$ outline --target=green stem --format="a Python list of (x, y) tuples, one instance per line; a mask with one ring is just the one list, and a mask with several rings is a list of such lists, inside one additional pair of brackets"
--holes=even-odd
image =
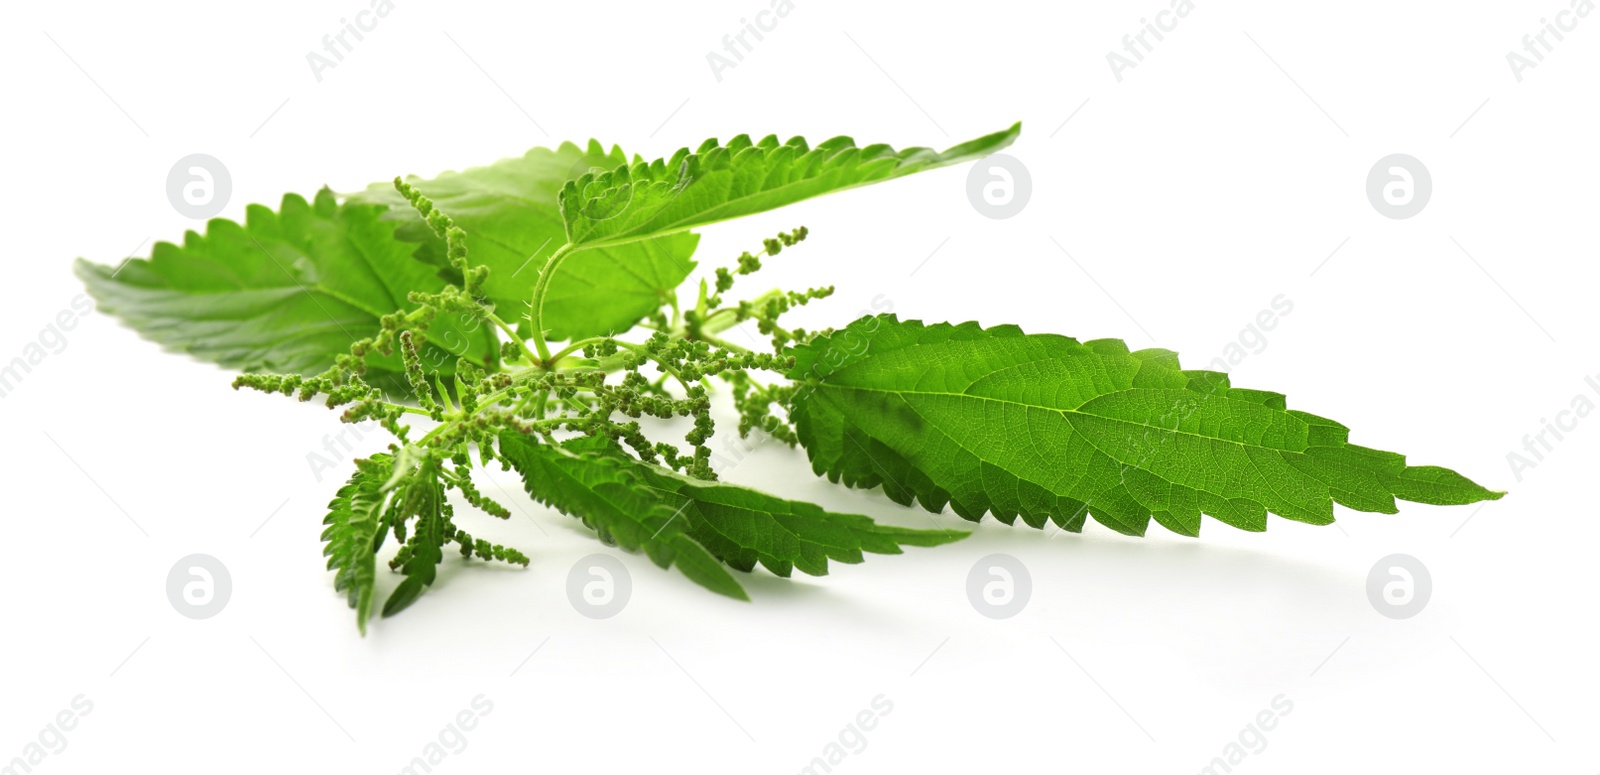
[(600, 343), (612, 337), (605, 336), (595, 336), (571, 342), (568, 346), (564, 348), (550, 357), (552, 364), (571, 354), (580, 350), (587, 345)]
[[(739, 316), (740, 308), (736, 305), (722, 307), (712, 311), (706, 316), (701, 325), (701, 330), (714, 333), (730, 328), (743, 320)], [(770, 300), (784, 296), (784, 292), (780, 289), (772, 289), (749, 301), (752, 310), (759, 310)], [(731, 319), (724, 319), (724, 316), (731, 316)]]
[[(415, 445), (424, 446), (433, 438), (451, 426), (473, 417), (499, 405), (500, 400), (526, 386), (519, 381), (509, 386), (489, 393), (479, 398), (477, 408), (471, 412), (459, 411), (423, 436)], [(546, 370), (534, 368), (522, 370), (518, 373), (542, 373)], [(548, 396), (548, 389), (537, 391)], [(418, 410), (422, 414), (426, 415), (429, 413)], [(517, 411), (515, 406), (512, 411)]]
[(533, 340), (541, 363), (547, 366), (551, 363), (550, 352), (544, 338), (543, 319), (542, 310), (550, 279), (561, 263), (575, 248), (570, 242), (559, 247), (547, 260), (538, 277), (531, 302), (531, 324)]
[(691, 386), (677, 370), (667, 365), (642, 345), (637, 345), (618, 341), (619, 346), (655, 363), (659, 369), (673, 377), (687, 390)]
[(742, 346), (734, 344), (723, 339), (707, 333), (702, 332), (701, 337), (702, 340), (712, 345), (743, 354), (749, 354), (751, 350)]
[(497, 390), (480, 397), (477, 408), (472, 412), (468, 413), (463, 411), (454, 413), (456, 416), (447, 419), (439, 425), (428, 432), (417, 442), (417, 446), (425, 446), (427, 442), (441, 432), (463, 420), (468, 419), (490, 408), (497, 406), (501, 398), (513, 393), (524, 385), (514, 384), (508, 387)]
[(399, 410), (406, 413), (416, 414), (427, 417), (432, 417), (429, 412), (418, 407), (403, 404), (399, 404), (386, 401), (378, 403), (386, 407)]
[(487, 319), (499, 328), (511, 341), (515, 342), (530, 364), (536, 363), (538, 359), (528, 347), (523, 339), (517, 335), (514, 329), (492, 312), (486, 312)]

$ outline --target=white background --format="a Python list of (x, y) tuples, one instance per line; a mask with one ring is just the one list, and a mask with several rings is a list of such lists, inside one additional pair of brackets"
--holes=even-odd
[[(768, 263), (764, 284), (837, 284), (837, 295), (804, 311), (804, 325), (843, 325), (879, 298), (903, 317), (998, 324), (1175, 349), (1194, 367), (1213, 359), (1280, 293), (1295, 306), (1232, 377), (1352, 427), (1352, 441), (1453, 468), (1509, 496), (1477, 508), (1404, 505), (1399, 516), (1339, 511), (1337, 526), (1313, 527), (1276, 518), (1258, 535), (1207, 520), (1201, 537), (1044, 534), (985, 521), (966, 542), (840, 567), (825, 579), (748, 576), (752, 604), (721, 599), (632, 555), (633, 600), (615, 619), (590, 621), (566, 602), (568, 569), (601, 547), (573, 520), (533, 504), (497, 469), (481, 483), (516, 506), (510, 523), (467, 517), (468, 528), (531, 554), (527, 571), (448, 562), (438, 585), (411, 609), (360, 637), (320, 558), (319, 519), (349, 463), (317, 482), (305, 459), (339, 423), (317, 405), (230, 391), (228, 372), (164, 352), (108, 317), (90, 314), (1, 404), (6, 488), (0, 764), (21, 753), (80, 693), (94, 705), (36, 772), (399, 771), (481, 694), (494, 708), (435, 771), (799, 772), (881, 693), (894, 707), (835, 771), (1200, 772), (1280, 694), (1294, 706), (1235, 772), (1594, 772), (1597, 767), (1594, 480), (1600, 420), (1584, 420), (1518, 480), (1506, 458), (1575, 398), (1599, 369), (1594, 228), (1597, 15), (1592, 13), (1518, 82), (1505, 56), (1569, 3), (1200, 3), (1119, 84), (1105, 58), (1169, 0), (1104, 5), (987, 2), (969, 7), (803, 1), (718, 82), (706, 57), (770, 0), (628, 5), (397, 2), (394, 11), (319, 83), (304, 58), (369, 0), (340, 3), (88, 3), (9, 8), (1, 39), (7, 260), (0, 359), (14, 358), (82, 289), (69, 270), (74, 256), (112, 264), (197, 226), (168, 205), (163, 182), (177, 158), (205, 152), (226, 162), (235, 188), (222, 217), (240, 218), (247, 203), (490, 162), (535, 146), (596, 137), (650, 157), (742, 132), (940, 147), (1024, 121), (1013, 155), (1031, 170), (1033, 197), (1017, 217), (991, 221), (967, 200), (965, 166), (841, 194), (705, 230), (698, 257), (706, 272), (781, 229), (807, 224), (812, 239)], [(726, 472), (729, 479), (907, 526), (968, 525), (814, 479), (802, 453), (769, 444)], [(178, 616), (164, 594), (172, 563), (199, 551), (226, 563), (235, 589), (224, 612), (203, 622)], [(1432, 171), (1432, 201), (1410, 220), (1381, 217), (1364, 194), (1368, 169), (1389, 153), (1411, 153)], [(965, 583), (976, 560), (998, 551), (1026, 563), (1034, 593), (1021, 615), (997, 622), (975, 613)], [(1434, 595), (1418, 617), (1383, 618), (1366, 595), (1368, 570), (1389, 553), (1413, 554), (1431, 571)]]

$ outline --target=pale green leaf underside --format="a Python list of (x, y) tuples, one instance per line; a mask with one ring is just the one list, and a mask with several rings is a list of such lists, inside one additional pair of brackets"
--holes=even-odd
[(1047, 519), (1068, 530), (1081, 530), (1087, 515), (1121, 533), (1143, 535), (1151, 518), (1177, 533), (1197, 535), (1203, 513), (1245, 530), (1265, 530), (1267, 513), (1314, 524), (1332, 523), (1334, 502), (1362, 511), (1395, 513), (1395, 499), (1434, 504), (1462, 504), (1501, 497), (1446, 468), (1406, 465), (1404, 456), (1348, 444), (1348, 429), (1333, 421), (1287, 408), (1282, 394), (1230, 387), (1226, 374), (1180, 369), (1175, 352), (1160, 350), (1131, 351), (1119, 340), (1078, 341), (1059, 335), (1027, 335), (1013, 325), (982, 329), (974, 323), (928, 325), (886, 315), (868, 317), (797, 349), (792, 378), (802, 382), (792, 413), (816, 472), (855, 487), (882, 486), (893, 500), (939, 511), (948, 503), (961, 517), (976, 521), (989, 512), (1009, 525), (1018, 515), (1030, 526), (1042, 527)]
[(941, 153), (922, 147), (897, 151), (885, 144), (857, 147), (850, 137), (835, 137), (812, 148), (799, 136), (781, 144), (774, 134), (755, 142), (741, 134), (725, 145), (709, 139), (695, 151), (683, 148), (670, 158), (632, 164), (583, 175), (561, 188), (560, 203), (568, 240), (576, 245), (610, 245), (672, 234), (734, 218), (770, 210), (819, 195), (976, 159), (1010, 145), (1021, 131), (1019, 125), (953, 147)]
[[(470, 263), (491, 268), (484, 292), (493, 299), (503, 319), (520, 322), (527, 313), (534, 284), (546, 259), (567, 241), (556, 195), (567, 181), (598, 169), (608, 169), (627, 164), (629, 158), (615, 145), (609, 152), (593, 139), (585, 148), (566, 142), (556, 149), (534, 148), (522, 156), (425, 179), (407, 179), (466, 231)], [(543, 309), (543, 321), (553, 339), (571, 339), (625, 332), (662, 305), (694, 268), (692, 258), (699, 235), (685, 233), (650, 241), (582, 250), (569, 257), (552, 277)], [(391, 206), (388, 218), (400, 221), (399, 238), (417, 243), (416, 257), (441, 268), (446, 266), (443, 244), (387, 182), (353, 195), (352, 200)]]
[[(279, 210), (251, 204), (243, 224), (221, 219), (209, 221), (205, 234), (189, 231), (181, 245), (157, 242), (149, 259), (131, 259), (119, 268), (78, 260), (74, 266), (101, 311), (116, 315), (145, 337), (174, 350), (245, 372), (318, 374), (355, 341), (378, 332), (380, 316), (414, 307), (406, 299), (411, 290), (436, 292), (445, 286), (432, 269), (410, 257), (410, 246), (394, 239), (394, 225), (380, 220), (381, 207), (337, 203), (332, 193), (323, 189), (311, 202), (293, 194), (285, 196)], [(496, 347), (483, 328), (470, 333), (448, 320), (440, 320), (431, 337), (440, 346), (423, 350), (423, 361), (431, 369), (451, 374), (457, 355), (483, 365), (497, 361)], [(403, 384), (398, 356), (369, 355), (374, 385)]]

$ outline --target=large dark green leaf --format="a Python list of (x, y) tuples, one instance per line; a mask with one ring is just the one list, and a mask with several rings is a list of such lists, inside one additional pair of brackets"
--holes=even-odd
[(898, 503), (918, 502), (936, 512), (947, 504), (974, 522), (987, 512), (1010, 524), (1019, 514), (1030, 526), (1043, 527), (1047, 518), (1068, 530), (1081, 530), (1087, 515), (1120, 532), (1142, 536), (1151, 518), (1174, 531), (1195, 536), (1203, 513), (1245, 530), (1265, 530), (1267, 512), (1314, 524), (1332, 523), (1334, 502), (1357, 510), (1394, 513), (1396, 498), (1430, 504), (1462, 504), (1501, 497), (1446, 468), (1407, 465), (1404, 456), (1349, 444), (1347, 427), (1286, 406), (1284, 395), (1231, 387), (1226, 374), (1180, 369), (1176, 354), (1161, 349), (1132, 352), (1119, 340), (1078, 341), (1057, 335), (1027, 335), (1014, 326), (928, 325), (884, 315), (865, 318), (797, 349), (791, 377), (802, 383), (792, 406), (798, 433), (818, 473), (856, 487), (880, 486)]

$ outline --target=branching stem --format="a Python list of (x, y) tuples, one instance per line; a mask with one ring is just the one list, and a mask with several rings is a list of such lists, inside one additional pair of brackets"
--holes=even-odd
[(553, 363), (546, 343), (543, 322), (543, 307), (550, 280), (560, 265), (575, 249), (570, 242), (559, 247), (547, 260), (538, 276), (531, 301), (531, 324), (532, 336), (538, 355), (538, 363), (547, 367)]

